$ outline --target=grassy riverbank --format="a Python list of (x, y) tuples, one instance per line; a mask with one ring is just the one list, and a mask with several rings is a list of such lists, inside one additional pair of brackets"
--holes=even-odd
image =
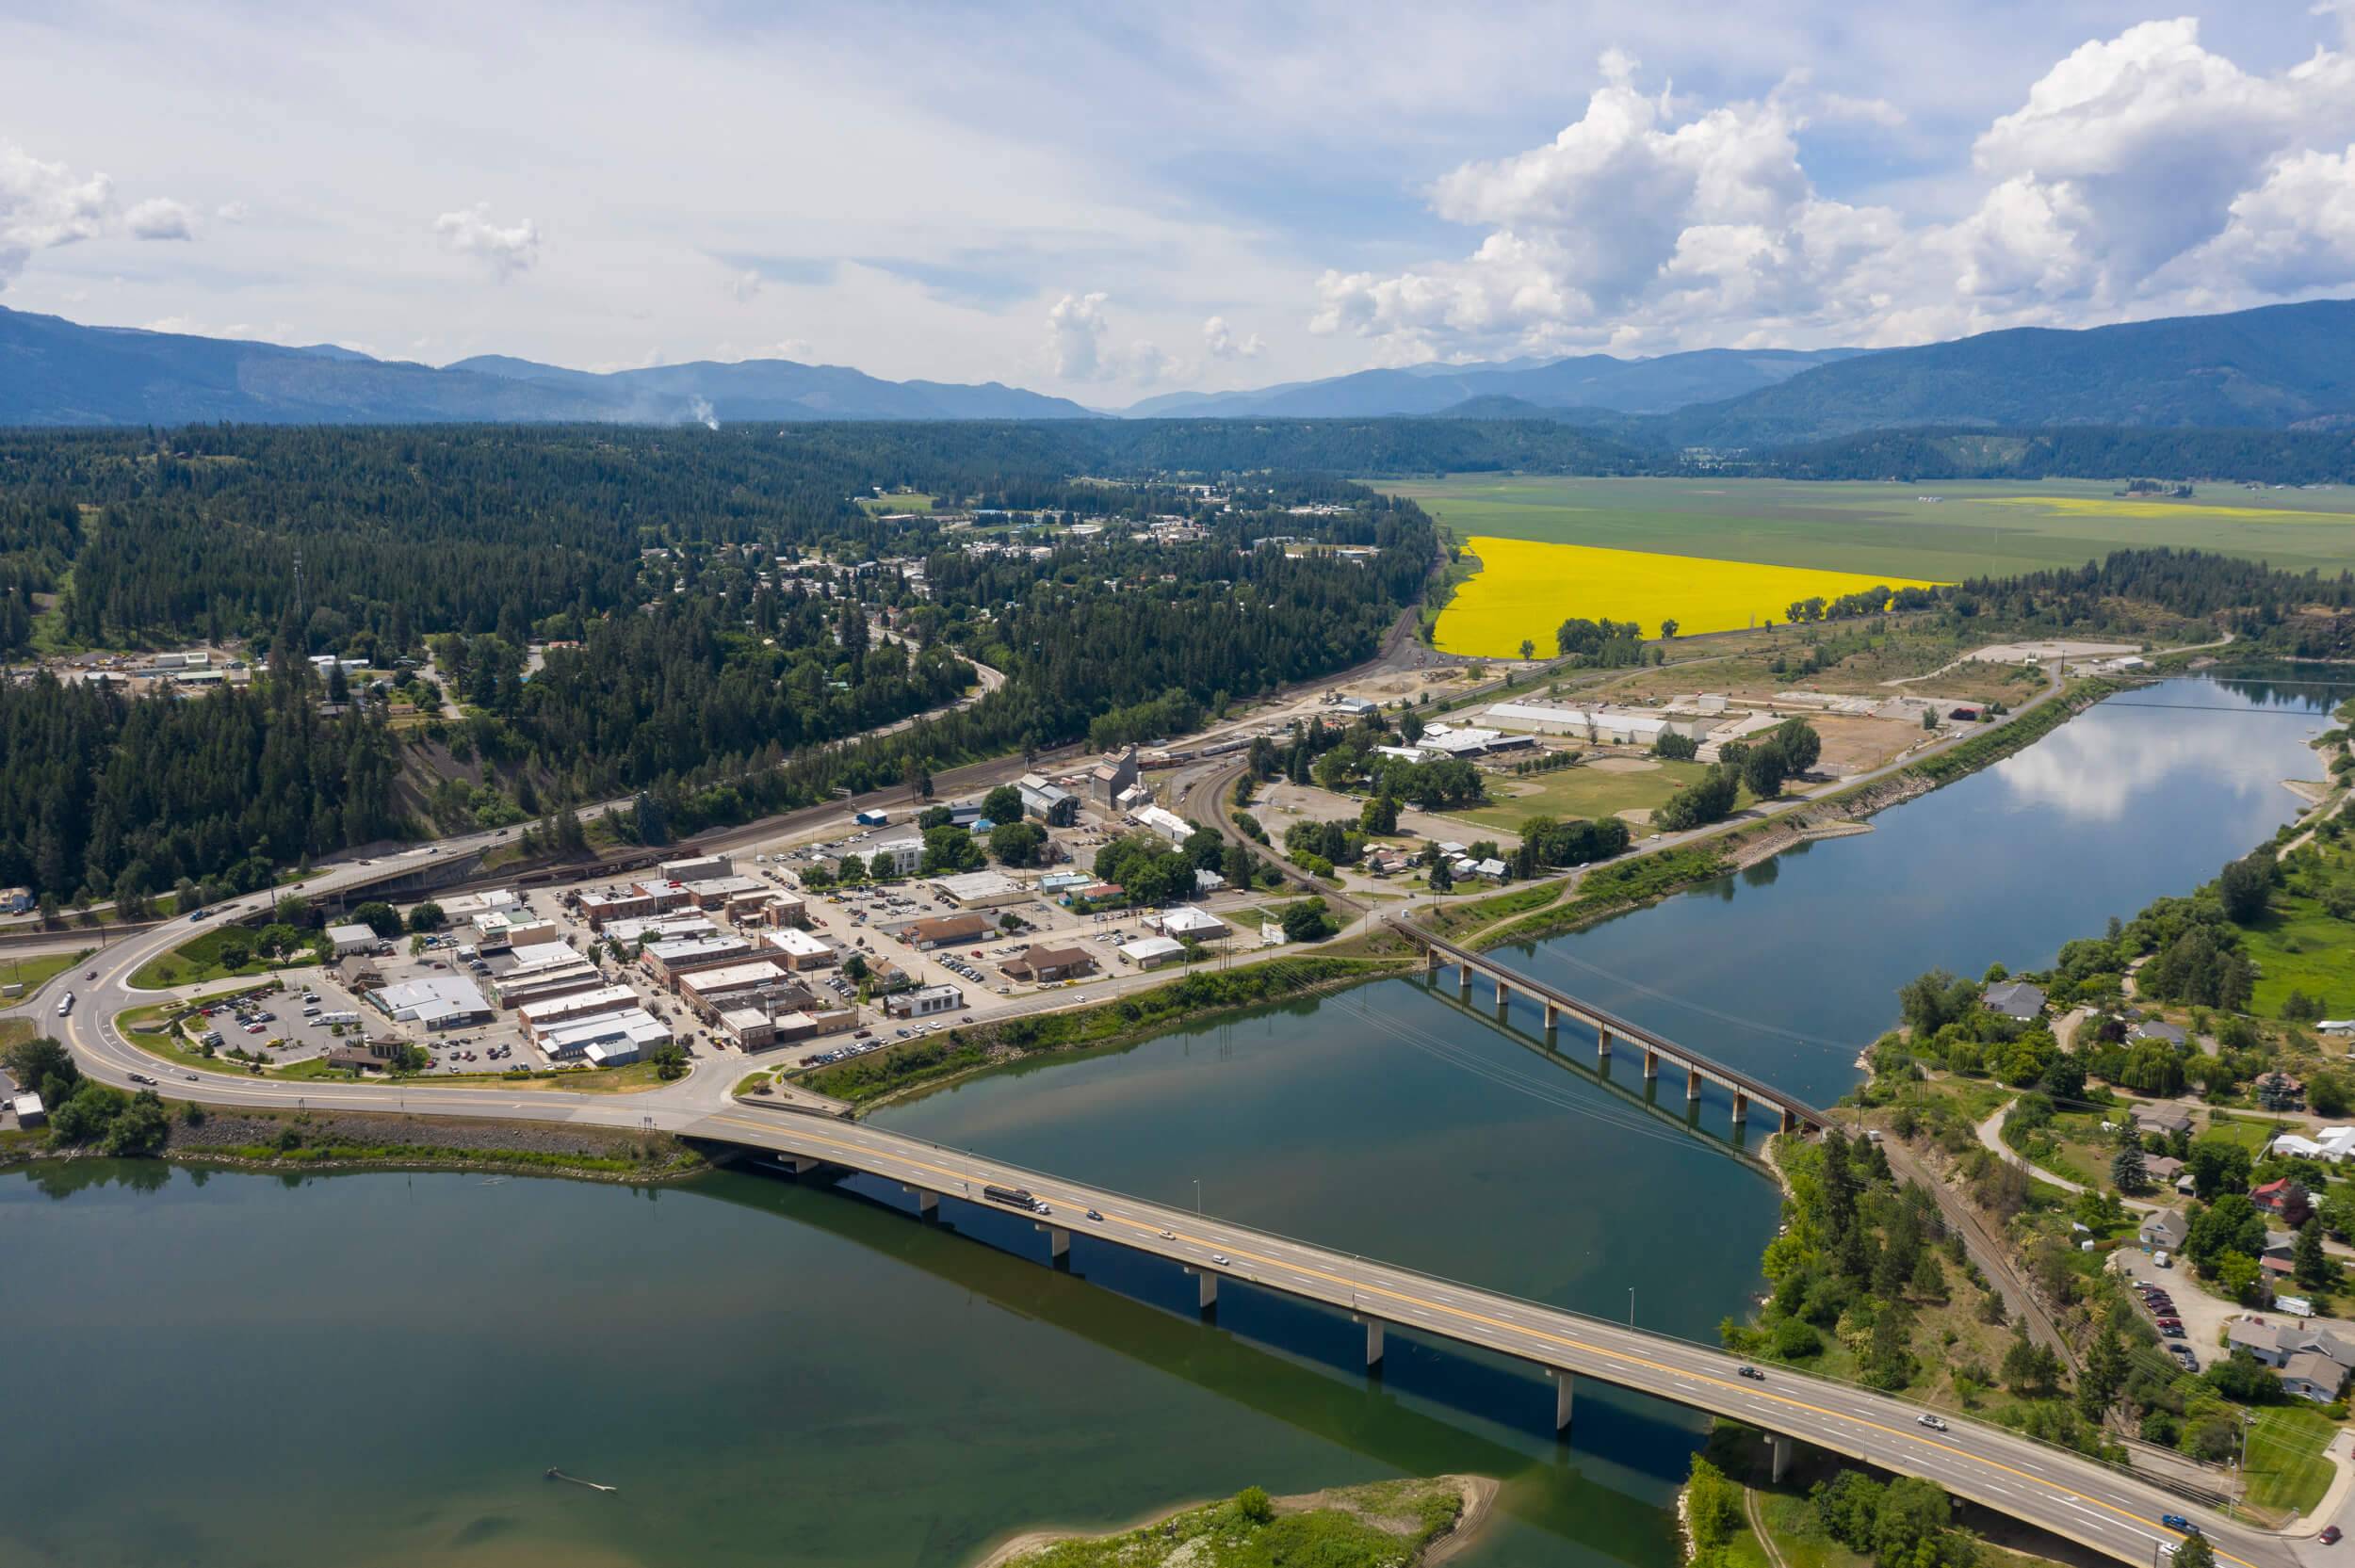
[(813, 1091), (854, 1105), (871, 1106), (888, 1095), (986, 1067), (1048, 1054), (1119, 1045), (1214, 1012), (1280, 1001), (1402, 971), (1404, 962), (1355, 958), (1287, 957), (1231, 970), (1207, 970), (1150, 990), (1083, 1009), (1010, 1019), (1000, 1023), (958, 1028), (796, 1075), (794, 1080)]
[(1294, 1563), (1324, 1568), (1402, 1568), (1439, 1561), (1467, 1544), (1486, 1514), (1497, 1484), (1484, 1478), (1447, 1476), (1338, 1488), (1303, 1495), (1273, 1498), (1255, 1487), (1223, 1501), (1190, 1507), (1110, 1534), (1061, 1536), (1043, 1530), (1018, 1537), (987, 1557), (981, 1568), (1241, 1568)]

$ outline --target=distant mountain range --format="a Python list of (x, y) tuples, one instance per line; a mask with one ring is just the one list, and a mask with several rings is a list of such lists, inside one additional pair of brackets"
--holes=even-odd
[(1873, 429), (1928, 427), (2019, 429), (2071, 426), (2302, 428), (2355, 425), (2355, 300), (2327, 300), (2073, 331), (2021, 329), (1845, 359), (1729, 400), (1682, 409), (1626, 432), (1669, 445), (1773, 447)]
[[(2293, 429), (2355, 428), (2355, 301), (2330, 300), (2076, 331), (2016, 330), (1904, 349), (1704, 350), (1632, 361), (1605, 355), (1381, 370), (1242, 391), (1165, 394), (1121, 411), (1131, 419), (1369, 419), (1398, 416), (1551, 421), (1586, 427), (1633, 447), (1773, 448), (1888, 428), (2022, 429), (2082, 426)], [(171, 424), (223, 420), (261, 423), (1063, 419), (1102, 417), (1072, 401), (1002, 385), (883, 380), (853, 369), (774, 360), (695, 364), (597, 374), (489, 354), (442, 367), (381, 360), (330, 345), (302, 348), (83, 325), (0, 308), (0, 426)]]
[(1361, 417), (1472, 412), (1462, 405), (1504, 398), (1540, 412), (1592, 411), (1632, 414), (1665, 413), (1694, 404), (1724, 400), (1780, 383), (1817, 366), (1856, 357), (1865, 350), (1833, 348), (1811, 351), (1706, 349), (1635, 361), (1596, 354), (1555, 360), (1371, 370), (1331, 379), (1213, 394), (1178, 393), (1146, 399), (1124, 411), (1129, 417)]
[(222, 420), (257, 423), (340, 423), (760, 420), (1080, 418), (1091, 414), (1075, 402), (992, 383), (975, 386), (922, 381), (890, 382), (844, 367), (806, 365), (781, 360), (690, 364), (598, 375), (490, 355), (441, 368), (381, 360), (333, 346), (295, 348), (262, 343), (74, 324), (62, 318), (0, 309), (0, 426), (180, 424)]

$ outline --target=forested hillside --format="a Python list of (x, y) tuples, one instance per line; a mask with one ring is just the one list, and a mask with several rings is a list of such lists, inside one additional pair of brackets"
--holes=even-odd
[[(1438, 557), (1435, 530), (1418, 508), (1329, 477), (1268, 478), (1188, 490), (1157, 476), (1114, 478), (1105, 452), (1042, 427), (1008, 427), (999, 440), (945, 426), (843, 427), (769, 433), (622, 429), (198, 430), (154, 437), (78, 434), (0, 439), (0, 575), (10, 653), (228, 639), (264, 670), (250, 691), (138, 699), (42, 675), (0, 686), (0, 783), (22, 806), (0, 826), (0, 883), (25, 881), (55, 901), (161, 894), (185, 877), (216, 890), (263, 885), (276, 865), (382, 838), (541, 818), (571, 836), (570, 806), (642, 795), (624, 830), (663, 835), (922, 775), (932, 768), (1023, 748), (1181, 732), (1226, 703), (1370, 657)], [(335, 653), (384, 671), (429, 655), (461, 719), (408, 667), (383, 687), (323, 687), (306, 659)], [(1003, 671), (1005, 685), (980, 702), (873, 743), (836, 744), (952, 703), (974, 685), (963, 655)], [(939, 501), (941, 513), (897, 511), (876, 490)]]

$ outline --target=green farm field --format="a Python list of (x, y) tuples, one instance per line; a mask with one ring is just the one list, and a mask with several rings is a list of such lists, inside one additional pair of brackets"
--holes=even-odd
[(2287, 570), (2355, 568), (2355, 488), (2266, 491), (2206, 485), (2190, 500), (2119, 496), (2113, 484), (2096, 481), (1877, 483), (1698, 478), (1597, 478), (1476, 474), (1430, 480), (1373, 479), (1372, 487), (1419, 501), (1461, 541), (1478, 535), (1948, 582), (2082, 565), (2122, 547), (2195, 547), (2262, 559)]

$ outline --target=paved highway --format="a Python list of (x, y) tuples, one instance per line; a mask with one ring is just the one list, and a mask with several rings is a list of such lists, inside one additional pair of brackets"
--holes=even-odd
[(1719, 1351), (1132, 1198), (852, 1123), (739, 1107), (683, 1128), (687, 1134), (816, 1158), (948, 1196), (975, 1198), (991, 1183), (1027, 1188), (1048, 1204), (1052, 1214), (1035, 1222), (1162, 1256), (1194, 1272), (1284, 1291), (1408, 1331), (1477, 1346), (1727, 1416), (1882, 1467), (1932, 1479), (1951, 1492), (2133, 1564), (2152, 1564), (2183, 1535), (2158, 1522), (2166, 1513), (2195, 1516), (2223, 1560), (2258, 1568), (2298, 1563), (2298, 1543), (2207, 1513), (2133, 1476), (1991, 1426), (1956, 1419), (1944, 1432), (1919, 1425), (1919, 1408), (1883, 1395), (1769, 1366), (1762, 1381), (1740, 1377), (1738, 1361)]

